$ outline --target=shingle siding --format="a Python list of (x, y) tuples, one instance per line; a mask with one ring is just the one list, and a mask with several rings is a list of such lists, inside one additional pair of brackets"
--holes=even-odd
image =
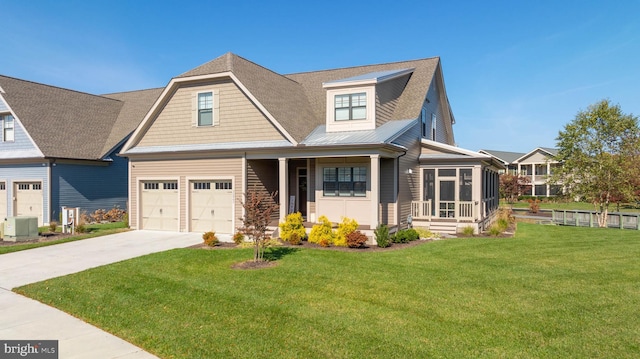
[[(241, 90), (230, 80), (218, 81), (208, 83), (181, 87), (173, 94), (139, 143), (138, 147), (158, 146), (165, 145), (239, 142), (273, 140), (282, 140), (283, 136), (278, 131)], [(204, 91), (216, 88), (219, 92), (219, 119), (214, 119), (218, 125), (198, 127), (193, 126), (193, 97), (199, 91)]]
[(403, 229), (407, 224), (407, 218), (411, 210), (411, 201), (419, 199), (420, 192), (419, 173), (419, 164), (418, 159), (421, 151), (420, 140), (420, 126), (417, 124), (401, 136), (394, 142), (407, 148), (407, 153), (399, 158), (399, 166), (398, 175), (399, 179), (398, 208), (397, 219), (399, 224)]
[(392, 119), (396, 106), (402, 93), (405, 88), (410, 76), (410, 74), (384, 82), (376, 86), (376, 127), (378, 127)]

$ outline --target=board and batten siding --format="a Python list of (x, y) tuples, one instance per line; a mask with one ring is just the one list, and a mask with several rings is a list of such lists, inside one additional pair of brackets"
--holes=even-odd
[(170, 160), (131, 160), (130, 205), (131, 215), (129, 219), (132, 228), (139, 228), (139, 220), (140, 216), (138, 203), (140, 183), (146, 180), (173, 180), (178, 179), (179, 203), (179, 225), (180, 231), (186, 231), (188, 227), (188, 213), (189, 179), (232, 179), (234, 195), (234, 214), (233, 218), (234, 228), (238, 226), (242, 211), (241, 201), (243, 192), (242, 185), (242, 157), (232, 157), (230, 158), (200, 159)]
[(378, 127), (389, 121), (392, 117), (400, 96), (404, 90), (411, 74), (407, 74), (407, 75), (384, 82), (376, 86), (376, 127)]
[[(237, 86), (233, 81), (229, 80), (201, 83), (194, 85), (183, 85), (176, 90), (158, 114), (140, 142), (137, 147), (237, 142), (280, 140), (285, 139), (266, 117)], [(208, 90), (215, 90), (219, 97), (219, 118), (214, 119), (216, 126), (195, 126), (193, 122), (194, 96), (199, 92)]]
[(42, 205), (43, 212), (42, 216), (44, 225), (50, 222), (49, 199), (48, 195), (50, 186), (48, 179), (48, 173), (49, 167), (48, 163), (35, 163), (33, 164), (24, 164), (0, 165), (0, 182), (6, 182), (7, 208), (6, 212), (8, 217), (14, 216), (14, 184), (17, 182), (38, 182), (42, 183), (42, 192), (43, 194)]
[(92, 213), (98, 209), (103, 209), (107, 211), (115, 207), (127, 210), (127, 183), (128, 159), (113, 155), (112, 162), (94, 163), (67, 162), (59, 160), (52, 166), (51, 171), (52, 192), (51, 197), (53, 218), (58, 218), (62, 206), (69, 207), (80, 207), (80, 212)]

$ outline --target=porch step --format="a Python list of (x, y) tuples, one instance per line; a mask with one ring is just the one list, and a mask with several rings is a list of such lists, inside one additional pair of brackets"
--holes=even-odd
[[(426, 226), (428, 230), (435, 233), (448, 234), (454, 235), (457, 234), (457, 223), (453, 222), (449, 223), (443, 222), (428, 222), (427, 221)], [(418, 226), (416, 223), (414, 226)]]

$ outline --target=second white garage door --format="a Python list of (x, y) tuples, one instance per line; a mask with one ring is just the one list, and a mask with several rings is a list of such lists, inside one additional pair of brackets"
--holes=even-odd
[(14, 209), (14, 216), (29, 216), (38, 217), (38, 225), (43, 226), (43, 195), (41, 182), (19, 182), (14, 185), (15, 206)]
[(142, 211), (141, 226), (142, 229), (171, 231), (178, 231), (179, 215), (179, 198), (178, 185), (177, 181), (146, 181), (141, 183), (141, 207)]
[(217, 233), (233, 233), (233, 189), (231, 180), (199, 180), (190, 182), (190, 232), (202, 232), (213, 231)]

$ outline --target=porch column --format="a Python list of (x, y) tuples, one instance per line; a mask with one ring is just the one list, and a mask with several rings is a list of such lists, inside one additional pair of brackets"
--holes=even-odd
[(546, 197), (549, 197), (550, 195), (550, 190), (549, 179), (551, 175), (551, 167), (550, 162), (547, 162), (547, 171), (546, 188)]
[(278, 174), (279, 184), (279, 197), (280, 207), (279, 214), (280, 212), (279, 219), (283, 223), (288, 212), (288, 207), (289, 203), (288, 198), (288, 158), (279, 158), (279, 170)]
[(378, 226), (379, 220), (380, 187), (380, 155), (371, 155), (371, 218), (370, 228), (374, 229)]

